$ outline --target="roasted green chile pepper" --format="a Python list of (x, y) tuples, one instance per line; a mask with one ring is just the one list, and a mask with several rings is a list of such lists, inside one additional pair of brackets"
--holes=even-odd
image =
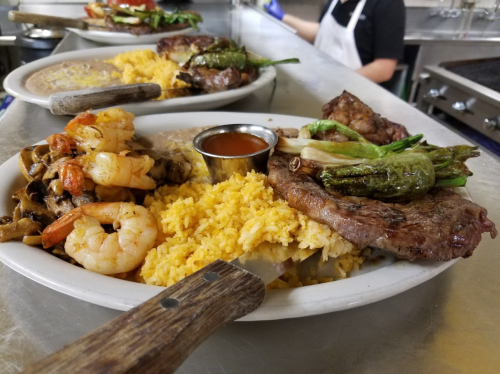
[(424, 153), (407, 153), (394, 155), (380, 159), (372, 160), (362, 164), (332, 168), (321, 171), (318, 176), (327, 189), (337, 190), (346, 195), (369, 197), (379, 199), (387, 199), (422, 195), (434, 186), (435, 180), (435, 171), (432, 162)]
[(207, 53), (196, 55), (190, 60), (189, 67), (197, 66), (201, 66), (209, 68), (218, 69), (225, 69), (231, 67), (233, 67), (239, 70), (243, 70), (246, 66), (247, 62), (247, 58), (246, 53), (225, 51), (226, 52), (221, 52)]

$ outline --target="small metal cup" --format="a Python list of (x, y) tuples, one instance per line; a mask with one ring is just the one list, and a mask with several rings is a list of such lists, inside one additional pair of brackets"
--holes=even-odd
[[(267, 163), (271, 150), (277, 143), (278, 137), (275, 131), (260, 125), (244, 124), (228, 124), (207, 129), (196, 136), (193, 141), (193, 146), (203, 157), (208, 169), (213, 183), (218, 183), (229, 179), (235, 171), (244, 176), (252, 170), (265, 173), (267, 170)], [(213, 135), (230, 132), (246, 133), (254, 135), (266, 141), (270, 145), (262, 150), (251, 154), (234, 156), (224, 156), (208, 153), (202, 149), (204, 140)]]

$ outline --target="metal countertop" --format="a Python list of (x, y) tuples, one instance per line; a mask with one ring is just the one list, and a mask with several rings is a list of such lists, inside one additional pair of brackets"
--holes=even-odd
[[(276, 321), (233, 323), (221, 329), (201, 345), (177, 371), (182, 374), (307, 373), (379, 373), (383, 374), (462, 373), (497, 373), (500, 366), (500, 262), (499, 239), (493, 240), (483, 234), (483, 239), (472, 258), (460, 260), (449, 269), (432, 279), (399, 295), (365, 306), (318, 316)], [(248, 48), (272, 59), (300, 57), (302, 64), (277, 66), (277, 83), (274, 95), (271, 87), (267, 87), (247, 98), (218, 110), (277, 113), (319, 118), (323, 105), (346, 89), (356, 95), (375, 110), (393, 121), (405, 124), (411, 133), (423, 133), (430, 142), (442, 145), (465, 143), (465, 140), (377, 85), (339, 65), (304, 41), (252, 9), (241, 7), (234, 9), (221, 5), (198, 4), (195, 8), (204, 15), (203, 31), (231, 37)], [(27, 366), (118, 316), (121, 312), (90, 304), (54, 291), (21, 276), (0, 262), (0, 373), (17, 373)], [(58, 117), (35, 105), (16, 100), (0, 119), (0, 163), (16, 154), (23, 147), (41, 140), (50, 134), (62, 131), (70, 117)], [(486, 153), (468, 163), (474, 174), (467, 187), (474, 201), (488, 209), (490, 219), (500, 225), (500, 161)], [(54, 53), (101, 46), (70, 33)]]

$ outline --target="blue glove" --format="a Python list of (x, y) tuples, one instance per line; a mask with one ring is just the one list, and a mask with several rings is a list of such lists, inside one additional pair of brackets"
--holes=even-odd
[(269, 14), (277, 19), (281, 21), (282, 20), (285, 13), (281, 8), (279, 3), (278, 0), (270, 0), (272, 1), (268, 4), (263, 4), (264, 8), (267, 12)]

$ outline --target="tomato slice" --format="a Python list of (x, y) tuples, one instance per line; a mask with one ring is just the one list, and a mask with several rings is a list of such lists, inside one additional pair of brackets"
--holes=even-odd
[(89, 18), (95, 18), (95, 16), (93, 12), (88, 6), (84, 6), (84, 9), (87, 14)]

